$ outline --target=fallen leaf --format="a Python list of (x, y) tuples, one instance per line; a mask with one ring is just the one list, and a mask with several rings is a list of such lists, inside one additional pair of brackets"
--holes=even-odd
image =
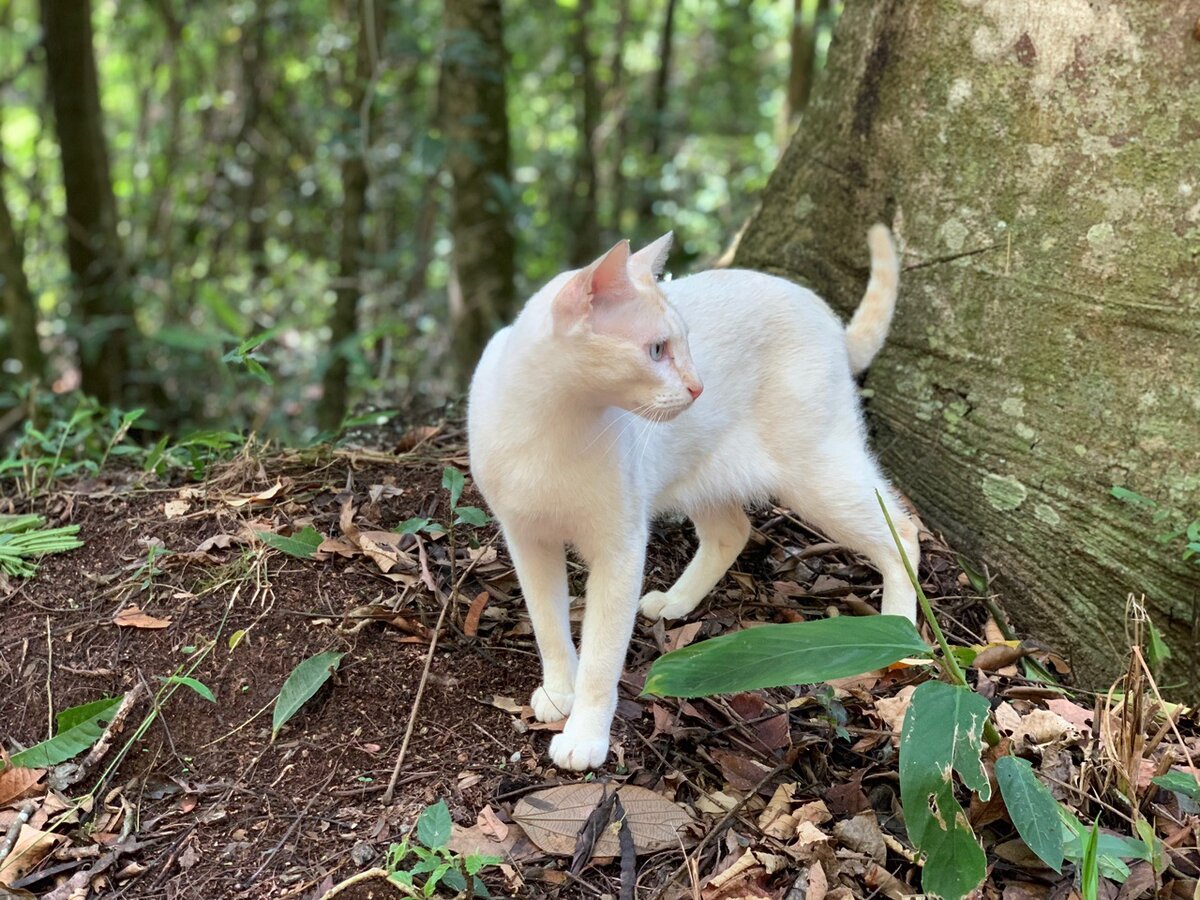
[(474, 599), (469, 608), (464, 622), (464, 626), (463, 630), (466, 635), (473, 637), (477, 635), (480, 622), (483, 611), (490, 599), (490, 594), (486, 591), (481, 591)]
[(971, 664), (975, 668), (985, 671), (993, 672), (1011, 665), (1028, 654), (1016, 641), (989, 645), (978, 652)]
[(720, 749), (714, 749), (710, 754), (720, 767), (723, 776), (732, 788), (739, 791), (748, 791), (756, 787), (772, 769), (750, 758), (743, 753)]
[[(551, 855), (572, 856), (581, 826), (612, 785), (592, 782), (557, 786), (530, 794), (520, 800), (513, 811), (512, 819), (520, 824), (534, 844)], [(617, 788), (637, 853), (642, 854), (668, 848), (678, 848), (681, 840), (680, 829), (691, 822), (691, 818), (683, 808), (648, 789), (627, 784)], [(620, 852), (617, 835), (607, 827), (596, 843), (594, 855), (616, 857)]]
[(10, 885), (37, 866), (46, 855), (58, 844), (66, 840), (66, 836), (40, 830), (26, 823), (21, 829), (9, 855), (0, 864), (0, 886)]
[(329, 537), (324, 539), (317, 548), (317, 553), (323, 553), (341, 556), (347, 558), (352, 558), (361, 552), (359, 547), (346, 538), (342, 537)]
[(897, 741), (901, 731), (905, 714), (911, 702), (912, 695), (916, 690), (915, 686), (910, 685), (901, 689), (895, 696), (878, 699), (875, 703), (876, 713), (888, 726)]
[(502, 822), (489, 805), (485, 805), (477, 816), (477, 824), (483, 833), (498, 842), (502, 842), (507, 838), (509, 827), (506, 823)]
[(239, 535), (225, 533), (219, 533), (206, 539), (196, 548), (196, 552), (201, 553), (205, 553), (213, 549), (225, 549), (235, 544), (239, 545), (246, 543), (246, 538), (239, 534)]
[(1014, 739), (1018, 741), (1022, 739), (1027, 743), (1041, 745), (1062, 738), (1073, 731), (1072, 725), (1062, 716), (1048, 709), (1035, 709), (1022, 718), (1020, 725), (1013, 735)]
[(709, 815), (722, 816), (739, 805), (740, 798), (724, 791), (713, 791), (701, 795), (694, 803), (695, 807), (698, 811)]
[(41, 779), (45, 774), (45, 770), (10, 766), (0, 770), (0, 807), (45, 791), (45, 785), (38, 786)]
[(167, 519), (171, 519), (179, 517), (183, 515), (190, 509), (191, 505), (189, 501), (176, 499), (166, 502), (163, 508), (163, 513)]
[(673, 651), (689, 645), (693, 642), (703, 625), (703, 622), (690, 622), (665, 632), (665, 652)]
[(145, 613), (137, 606), (129, 606), (118, 612), (113, 619), (113, 624), (122, 627), (131, 627), (145, 629), (162, 629), (168, 627), (171, 623), (171, 619), (156, 618)]
[(756, 735), (761, 743), (766, 749), (771, 751), (787, 747), (791, 743), (790, 716), (786, 713), (782, 713), (754, 725)]
[(524, 707), (512, 698), (500, 695), (494, 695), (491, 701), (491, 705), (511, 714), (520, 715)]
[(436, 436), (442, 430), (442, 425), (433, 426), (421, 426), (411, 429), (399, 438), (393, 452), (399, 454), (407, 453)]
[[(797, 786), (795, 782), (778, 785), (775, 790), (765, 809), (760, 814), (757, 821), (758, 827), (770, 836), (786, 840), (795, 830), (795, 821), (790, 816), (793, 797)], [(788, 819), (788, 823), (783, 826), (775, 826), (781, 819)], [(771, 830), (774, 825), (775, 831)]]
[(850, 819), (840, 821), (833, 826), (833, 833), (846, 847), (870, 857), (873, 861), (881, 865), (886, 862), (887, 848), (874, 811), (866, 811)]
[(239, 508), (250, 504), (264, 502), (271, 500), (279, 494), (283, 487), (282, 481), (278, 480), (273, 486), (263, 491), (253, 494), (245, 494), (232, 498), (226, 498), (226, 503), (232, 507)]
[(504, 840), (497, 841), (478, 824), (465, 828), (454, 823), (447, 848), (464, 857), (472, 855), (496, 855), (504, 857), (507, 862), (525, 862), (543, 856), (519, 825), (508, 825)]
[(405, 536), (390, 532), (370, 531), (358, 533), (358, 543), (363, 553), (375, 562), (382, 572), (387, 573), (397, 566), (410, 570), (417, 569), (417, 561), (399, 547)]
[(1090, 736), (1093, 730), (1092, 726), (1093, 710), (1085, 708), (1065, 698), (1056, 698), (1045, 701), (1048, 708), (1068, 722), (1081, 732), (1085, 736)]

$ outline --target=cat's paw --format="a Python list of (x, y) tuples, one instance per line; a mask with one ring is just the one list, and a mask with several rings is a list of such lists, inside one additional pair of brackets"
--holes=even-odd
[(580, 771), (601, 767), (608, 756), (609, 742), (607, 733), (600, 738), (583, 735), (575, 735), (566, 730), (553, 738), (548, 752), (556, 766), (565, 769)]
[(672, 619), (683, 618), (692, 612), (697, 604), (693, 602), (679, 600), (672, 596), (671, 592), (653, 591), (644, 595), (639, 603), (642, 614), (651, 619)]
[(530, 705), (534, 712), (535, 718), (540, 722), (554, 722), (564, 719), (570, 714), (574, 701), (574, 693), (552, 691), (541, 685), (533, 693), (530, 700)]

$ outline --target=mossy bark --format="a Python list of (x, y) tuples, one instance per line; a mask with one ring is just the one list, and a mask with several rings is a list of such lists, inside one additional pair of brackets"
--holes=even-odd
[(737, 250), (736, 264), (771, 271), (811, 284), (845, 315), (857, 305), (866, 280), (865, 229), (876, 219), (892, 223), (905, 254), (900, 303), (889, 341), (868, 376), (874, 442), (882, 460), (929, 525), (945, 532), (955, 547), (989, 566), (1019, 628), (1070, 653), (1083, 682), (1102, 686), (1128, 662), (1124, 623), (1127, 594), (1141, 595), (1175, 653), (1168, 679), (1197, 686), (1200, 568), (1181, 559), (1182, 544), (1155, 541), (1167, 527), (1110, 497), (1117, 484), (1152, 498), (1178, 521), (1200, 516), (1200, 136), (1200, 43), (1195, 36), (1200, 3), (1144, 4), (1101, 0), (968, 0), (929, 2), (850, 0), (836, 31), (826, 73)]

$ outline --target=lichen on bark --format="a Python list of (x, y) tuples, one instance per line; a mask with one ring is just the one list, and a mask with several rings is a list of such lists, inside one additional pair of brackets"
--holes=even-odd
[(865, 229), (878, 218), (891, 222), (904, 249), (901, 301), (889, 341), (868, 377), (874, 439), (882, 460), (930, 524), (968, 554), (989, 564), (1019, 626), (1071, 653), (1083, 681), (1102, 686), (1126, 661), (1123, 621), (1126, 593), (1145, 593), (1151, 613), (1177, 653), (1170, 676), (1197, 685), (1200, 570), (1154, 539), (1160, 529), (1109, 496), (1112, 485), (1132, 487), (1185, 517), (1200, 514), (1200, 95), (1194, 88), (1200, 45), (1191, 34), (1200, 2), (1164, 5), (1077, 0), (968, 0), (920, 4), (851, 0), (839, 24), (825, 76), (738, 248), (736, 264), (776, 272), (813, 286), (845, 315), (856, 306), (866, 279)]

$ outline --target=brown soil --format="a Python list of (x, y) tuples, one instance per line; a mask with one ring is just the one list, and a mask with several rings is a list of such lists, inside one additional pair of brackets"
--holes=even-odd
[[(37, 576), (3, 600), (0, 664), (0, 739), (9, 751), (46, 739), (49, 713), (146, 684), (151, 693), (212, 646), (190, 674), (214, 691), (216, 704), (180, 687), (111, 774), (104, 772), (149, 707), (140, 704), (106, 759), (68, 794), (98, 787), (94, 809), (71, 836), (80, 845), (132, 831), (141, 848), (123, 856), (98, 885), (104, 896), (150, 898), (319, 897), (335, 883), (381, 862), (388, 845), (408, 832), (421, 808), (444, 798), (458, 823), (469, 827), (486, 804), (506, 818), (516, 799), (533, 786), (580, 779), (551, 769), (545, 753), (550, 735), (492, 704), (496, 694), (524, 703), (539, 678), (536, 650), (504, 550), (491, 562), (492, 525), (476, 532), (484, 553), (462, 585), (459, 608), (443, 630), (394, 801), (380, 800), (405, 731), (439, 605), (415, 572), (394, 582), (366, 557), (300, 560), (252, 542), (198, 552), (205, 539), (257, 528), (287, 532), (312, 523), (324, 536), (337, 537), (343, 503), (352, 500), (355, 527), (386, 530), (417, 514), (446, 521), (442, 466), (465, 463), (458, 436), (443, 436), (405, 456), (312, 454), (238, 459), (203, 484), (141, 484), (139, 474), (114, 474), (13, 507), (43, 511), (56, 523), (79, 523), (85, 547), (45, 559)], [(686, 802), (723, 785), (722, 750), (777, 771), (757, 788), (767, 798), (777, 783), (796, 781), (844, 812), (874, 806), (885, 829), (903, 833), (896, 819), (895, 751), (878, 724), (850, 701), (850, 739), (834, 734), (839, 705), (800, 703), (790, 714), (762, 701), (650, 701), (637, 696), (648, 665), (661, 651), (664, 630), (642, 621), (635, 636), (614, 735), (614, 755), (599, 777), (647, 786)], [(820, 539), (780, 510), (761, 510), (752, 542), (699, 617), (701, 639), (746, 621), (784, 621), (859, 608), (877, 592), (877, 573), (839, 548), (808, 552)], [(494, 895), (590, 897), (618, 893), (619, 865), (593, 866), (575, 878), (564, 874), (568, 861), (543, 857), (515, 867), (524, 888), (494, 870), (486, 876)], [(964, 590), (955, 560), (939, 543), (928, 541), (923, 577), (949, 628), (961, 642), (979, 641), (986, 610)], [(296, 663), (326, 649), (346, 653), (338, 672), (271, 742), (271, 703)], [(690, 528), (666, 523), (656, 528), (647, 569), (648, 586), (665, 587), (681, 570), (694, 546)], [(683, 859), (678, 850), (639, 859), (643, 897), (665, 881)], [(23, 885), (40, 893), (79, 866), (50, 859)], [(432, 576), (443, 590), (449, 587), (447, 540), (425, 541)], [(159, 629), (114, 626), (114, 613), (131, 606), (171, 624)], [(467, 604), (485, 590), (492, 594), (476, 636), (462, 633)], [(390, 608), (378, 620), (352, 631), (346, 613), (367, 604)], [(703, 876), (732, 851), (717, 840), (699, 864)], [(817, 695), (813, 687), (771, 693), (767, 701)], [(279, 482), (282, 488), (267, 500), (230, 505)], [(353, 898), (389, 895), (376, 884), (339, 895)], [(190, 506), (171, 519), (166, 504), (183, 496)], [(471, 562), (471, 548), (462, 548), (457, 573)], [(469, 484), (464, 502), (482, 503)], [(172, 552), (150, 560), (152, 545)]]

